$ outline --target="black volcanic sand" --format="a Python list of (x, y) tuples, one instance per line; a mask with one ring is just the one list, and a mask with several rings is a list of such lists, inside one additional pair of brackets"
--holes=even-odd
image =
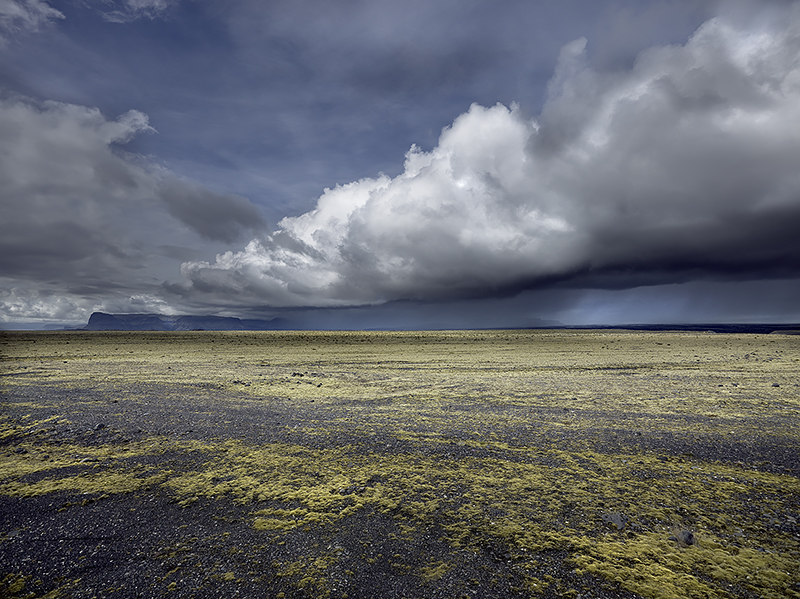
[(0, 596), (15, 597), (643, 597), (800, 597), (800, 385), (799, 336), (607, 331), (483, 331), (427, 333), (2, 333), (0, 460)]

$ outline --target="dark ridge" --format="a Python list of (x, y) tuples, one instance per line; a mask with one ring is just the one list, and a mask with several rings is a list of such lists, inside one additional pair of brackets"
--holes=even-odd
[(716, 323), (714, 324), (642, 324), (608, 325), (568, 326), (555, 328), (576, 329), (603, 329), (649, 331), (677, 331), (752, 334), (800, 334), (800, 324), (724, 324)]
[[(285, 318), (275, 318), (267, 320), (243, 319), (231, 317), (188, 315), (175, 316), (155, 314), (111, 314), (96, 312), (91, 315), (87, 325), (81, 330), (96, 331), (184, 331), (199, 330), (222, 331), (295, 330), (313, 329), (318, 330), (338, 329), (349, 330), (413, 330), (410, 326), (360, 327), (348, 326), (348, 322), (326, 322), (318, 319), (310, 322), (298, 321)], [(553, 321), (542, 321), (533, 326), (515, 327), (500, 327), (506, 329), (570, 329), (599, 330), (675, 331), (760, 334), (800, 334), (800, 324), (641, 324), (569, 326)], [(485, 329), (493, 329), (498, 327), (484, 327), (476, 326), (468, 328)], [(443, 329), (452, 328), (463, 329), (468, 327), (458, 326), (454, 327), (442, 326)], [(437, 327), (426, 326), (422, 328), (429, 330)]]

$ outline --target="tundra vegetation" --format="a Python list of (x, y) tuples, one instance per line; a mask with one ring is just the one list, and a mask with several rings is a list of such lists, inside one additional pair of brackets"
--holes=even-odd
[(545, 330), (537, 331), (383, 332), (2, 332), (0, 448), (0, 595), (14, 597), (481, 597), (800, 598), (800, 336), (659, 332)]

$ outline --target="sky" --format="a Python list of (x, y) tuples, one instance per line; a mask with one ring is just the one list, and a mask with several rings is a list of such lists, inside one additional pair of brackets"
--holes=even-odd
[(800, 322), (800, 3), (780, 0), (425, 0), (0, 0), (0, 329), (84, 324), (92, 312), (190, 314), (287, 319), (303, 328), (466, 328), (535, 326), (544, 323), (583, 324)]

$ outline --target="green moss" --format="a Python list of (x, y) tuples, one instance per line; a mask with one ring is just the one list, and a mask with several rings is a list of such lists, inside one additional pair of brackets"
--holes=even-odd
[[(84, 446), (73, 444), (19, 443), (13, 453), (7, 453), (0, 462), (0, 495), (30, 497), (54, 492), (69, 491), (101, 494), (130, 492), (163, 482), (170, 473), (159, 469), (131, 466), (130, 461), (134, 458), (161, 453), (159, 445), (164, 440), (157, 438), (120, 447), (114, 445)], [(15, 431), (19, 428), (5, 424)], [(33, 475), (37, 480), (31, 482)]]
[(437, 561), (420, 569), (420, 575), (425, 582), (432, 582), (439, 579), (452, 569), (452, 564), (445, 561)]
[(19, 595), (25, 588), (26, 580), (30, 578), (18, 575), (8, 574), (0, 582), (3, 588), (4, 594), (10, 596)]
[[(77, 581), (68, 581), (58, 588), (46, 593), (42, 594), (28, 590), (27, 586), (32, 577), (15, 573), (13, 574), (4, 574), (0, 580), (0, 596), (9, 599), (56, 599), (63, 596), (73, 587)], [(35, 586), (42, 581), (36, 581)]]
[(797, 574), (790, 574), (796, 566), (796, 559), (747, 548), (733, 548), (712, 537), (704, 537), (703, 545), (680, 548), (653, 532), (622, 541), (581, 542), (580, 552), (573, 559), (578, 566), (588, 572), (602, 576), (618, 583), (623, 587), (647, 597), (727, 597), (726, 583), (740, 584), (763, 597), (775, 598), (791, 596), (790, 585)]
[(326, 598), (332, 595), (324, 573), (336, 558), (332, 555), (321, 558), (308, 557), (293, 561), (277, 562), (272, 563), (278, 577), (284, 577), (293, 579), (297, 587), (306, 591), (316, 597)]

